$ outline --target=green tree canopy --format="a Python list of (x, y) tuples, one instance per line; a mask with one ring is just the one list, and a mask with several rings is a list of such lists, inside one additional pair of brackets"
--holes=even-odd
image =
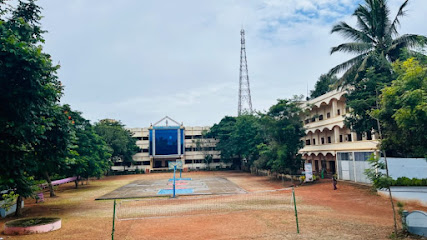
[(379, 71), (374, 67), (370, 67), (365, 71), (363, 80), (356, 83), (346, 96), (347, 98), (346, 104), (351, 110), (350, 114), (345, 116), (345, 123), (347, 127), (359, 133), (364, 134), (373, 130), (378, 130), (377, 121), (372, 117), (370, 113), (372, 109), (376, 109), (378, 97), (382, 88), (390, 83), (395, 77), (391, 72), (386, 73)]
[(241, 166), (242, 160), (246, 160), (249, 165), (258, 157), (258, 153), (257, 146), (262, 140), (259, 135), (259, 124), (257, 116), (245, 114), (237, 117), (232, 117), (226, 116), (219, 123), (214, 125), (207, 134), (208, 137), (212, 137), (218, 139), (219, 141), (216, 146), (217, 150), (221, 151), (221, 158), (226, 161), (233, 161), (233, 164), (236, 168)]
[(327, 74), (322, 74), (319, 78), (315, 85), (315, 89), (310, 91), (310, 98), (315, 98), (320, 96), (334, 89), (335, 84), (338, 82), (338, 78), (335, 75), (331, 76)]
[(394, 70), (397, 75), (397, 79), (393, 81), (391, 86), (384, 88), (381, 95), (380, 102), (381, 108), (373, 111), (373, 115), (379, 119), (383, 126), (383, 135), (382, 148), (388, 152), (393, 156), (412, 157), (427, 157), (427, 65), (422, 65), (412, 58), (403, 62), (398, 61), (393, 64)]
[(391, 20), (389, 7), (386, 0), (365, 0), (364, 5), (360, 4), (353, 14), (356, 19), (356, 28), (344, 22), (340, 22), (332, 28), (331, 33), (338, 33), (348, 39), (352, 40), (353, 42), (344, 43), (332, 48), (330, 53), (341, 52), (356, 54), (356, 57), (338, 65), (330, 70), (330, 74), (345, 72), (341, 79), (341, 85), (351, 84), (364, 78), (358, 74), (363, 72), (368, 68), (374, 66), (378, 67), (382, 71), (390, 71), (391, 67), (390, 63), (398, 59), (403, 49), (406, 49), (410, 54), (414, 52), (417, 47), (424, 47), (427, 43), (427, 37), (414, 34), (406, 34), (399, 36), (397, 30), (400, 24), (400, 18), (406, 14), (405, 8), (409, 0), (404, 1), (399, 8), (395, 17)]
[(349, 116), (346, 116), (346, 125), (351, 129), (359, 133), (369, 132), (373, 130), (378, 130), (376, 120), (371, 117), (370, 111), (376, 107), (377, 96), (383, 87), (389, 85), (395, 77), (393, 71), (391, 63), (402, 57), (415, 56), (423, 58), (422, 50), (427, 45), (427, 39), (425, 36), (410, 34), (399, 35), (397, 30), (400, 24), (401, 17), (405, 15), (406, 11), (405, 9), (408, 4), (408, 0), (404, 1), (398, 10), (396, 16), (392, 19), (390, 16), (390, 11), (386, 0), (365, 0), (364, 4), (359, 5), (352, 15), (356, 18), (356, 27), (352, 27), (343, 21), (333, 27), (331, 33), (338, 33), (348, 39), (352, 40), (352, 42), (344, 43), (332, 48), (331, 53), (340, 52), (345, 52), (355, 54), (355, 57), (337, 66), (330, 70), (330, 74), (345, 72), (336, 86), (348, 86), (347, 106), (351, 109)]
[[(1, 161), (0, 168), (0, 184), (5, 188), (16, 189), (15, 193), (19, 194), (18, 201), (23, 197), (32, 196), (32, 178), (29, 171), (35, 167), (33, 162), (27, 155), (35, 145), (42, 139), (48, 124), (44, 117), (52, 106), (59, 100), (62, 90), (60, 83), (57, 79), (56, 72), (59, 67), (52, 64), (50, 56), (43, 52), (42, 44), (44, 41), (42, 37), (42, 31), (39, 22), (41, 18), (40, 9), (32, 0), (25, 2), (19, 1), (16, 7), (11, 7), (1, 0), (0, 5), (0, 124), (0, 157)], [(16, 214), (20, 212), (19, 203)]]
[(261, 115), (261, 123), (262, 135), (264, 139), (263, 143), (258, 145), (258, 149), (261, 157), (254, 164), (259, 168), (270, 169), (273, 171), (281, 173), (295, 173), (300, 169), (302, 162), (301, 156), (297, 151), (303, 147), (302, 137), (305, 136), (305, 132), (303, 128), (303, 124), (299, 116), (301, 112), (300, 103), (300, 98), (297, 97), (293, 99), (279, 99), (277, 104), (272, 106), (267, 113)]
[(68, 168), (65, 174), (69, 176), (80, 176), (87, 179), (90, 177), (100, 177), (106, 174), (111, 165), (111, 156), (112, 150), (102, 138), (96, 133), (94, 128), (90, 123), (90, 122), (83, 117), (80, 112), (71, 110), (70, 106), (66, 105), (63, 107), (66, 109), (67, 115), (71, 118), (74, 135), (72, 150), (69, 153), (67, 164)]
[(132, 133), (128, 130), (125, 129), (123, 124), (119, 121), (108, 119), (104, 119), (95, 124), (94, 128), (96, 133), (103, 139), (112, 150), (112, 160), (116, 162), (119, 158), (126, 164), (130, 165), (133, 161), (133, 155), (138, 152), (139, 148), (136, 144), (136, 139), (132, 137)]
[(219, 141), (216, 145), (216, 149), (221, 152), (221, 159), (225, 161), (231, 161), (235, 156), (235, 152), (232, 137), (232, 133), (234, 129), (236, 121), (236, 117), (225, 116), (218, 124), (214, 124), (208, 133), (205, 135), (210, 138), (215, 138)]
[(56, 195), (51, 184), (51, 176), (55, 174), (61, 174), (64, 170), (66, 166), (66, 162), (65, 159), (69, 152), (73, 135), (71, 127), (71, 123), (66, 112), (62, 106), (54, 105), (50, 110), (47, 115), (43, 116), (46, 120), (45, 121), (46, 130), (44, 133), (42, 138), (34, 145), (31, 153), (36, 165), (35, 175), (43, 178), (47, 181), (50, 191), (50, 196), (52, 197)]

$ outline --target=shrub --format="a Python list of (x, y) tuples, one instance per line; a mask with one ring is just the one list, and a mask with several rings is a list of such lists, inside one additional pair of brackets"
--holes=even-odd
[(406, 177), (401, 177), (394, 180), (392, 180), (392, 186), (427, 186), (427, 178), (422, 179), (414, 178), (410, 179)]
[(0, 208), (2, 208), (6, 210), (7, 212), (15, 203), (16, 198), (20, 195), (14, 193), (14, 191), (9, 191), (11, 192), (2, 195), (1, 198), (2, 198), (4, 202), (0, 205)]

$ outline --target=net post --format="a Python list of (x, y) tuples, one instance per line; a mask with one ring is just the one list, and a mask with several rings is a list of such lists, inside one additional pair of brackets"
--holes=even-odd
[(116, 199), (114, 199), (113, 214), (112, 230), (111, 237), (112, 235), (112, 240), (114, 240), (115, 224), (116, 207)]
[(175, 179), (176, 165), (174, 165), (174, 169), (173, 184), (173, 198), (175, 198), (175, 188), (176, 190), (175, 185)]
[(297, 233), (299, 234), (299, 230), (298, 217), (296, 204), (295, 197), (294, 187), (292, 185), (292, 191), (294, 206), (294, 208), (296, 220)]
[(182, 177), (182, 169), (180, 169), (180, 180)]

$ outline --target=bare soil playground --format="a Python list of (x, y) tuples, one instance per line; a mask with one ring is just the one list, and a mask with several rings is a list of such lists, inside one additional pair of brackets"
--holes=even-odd
[[(197, 172), (183, 173), (182, 180), (177, 181), (176, 187), (183, 192), (175, 199), (169, 199), (170, 181), (173, 173), (157, 173), (106, 177), (100, 180), (91, 180), (88, 185), (82, 185), (76, 190), (73, 183), (61, 185), (57, 191), (58, 197), (50, 198), (45, 191), (45, 202), (36, 204), (34, 199), (27, 199), (23, 211), (24, 217), (34, 217), (45, 216), (62, 218), (62, 228), (57, 231), (43, 234), (19, 236), (6, 236), (0, 233), (0, 238), (9, 239), (111, 239), (113, 211), (113, 198), (119, 197), (126, 200), (118, 200), (117, 217), (115, 221), (115, 239), (277, 239), (388, 239), (393, 229), (393, 219), (389, 200), (372, 192), (369, 187), (342, 182), (338, 182), (338, 190), (334, 191), (330, 180), (322, 180), (314, 184), (305, 185), (295, 188), (300, 233), (297, 234), (292, 198), (292, 191), (288, 188), (291, 183), (271, 180), (267, 177), (255, 176), (242, 172), (223, 171), (219, 172)], [(405, 204), (405, 210), (427, 210), (427, 208), (413, 202)], [(2, 232), (5, 222), (15, 218), (0, 219), (0, 228)], [(247, 199), (256, 195), (251, 201)], [(126, 215), (134, 218), (120, 217)]]

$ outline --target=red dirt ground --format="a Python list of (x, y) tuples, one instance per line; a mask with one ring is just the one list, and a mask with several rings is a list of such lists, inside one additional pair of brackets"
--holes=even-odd
[[(340, 182), (336, 191), (332, 190), (332, 185), (330, 181), (325, 180), (321, 182), (296, 188), (300, 234), (296, 233), (295, 214), (291, 209), (283, 211), (256, 210), (204, 215), (167, 217), (125, 221), (116, 221), (115, 239), (257, 239), (387, 239), (393, 229), (392, 213), (389, 200), (371, 192), (369, 187)], [(58, 216), (62, 218), (62, 226), (61, 230), (44, 234), (21, 236), (0, 236), (7, 239), (111, 239), (113, 200), (95, 201), (94, 199), (115, 189), (138, 179), (153, 179), (168, 178), (171, 173), (161, 173), (157, 174), (117, 176), (107, 177), (101, 180), (92, 180), (89, 185), (79, 186), (79, 189), (74, 189), (72, 184), (67, 184), (60, 187), (55, 198), (45, 197), (45, 203), (35, 204), (34, 198), (25, 201), (24, 217), (47, 216)], [(247, 173), (237, 172), (187, 172), (185, 177), (198, 176), (223, 176), (250, 192), (283, 188), (282, 181), (271, 181), (266, 177), (253, 176)], [(415, 203), (408, 203), (404, 209), (411, 210), (417, 209), (426, 211), (427, 207), (423, 207)], [(9, 217), (0, 221), (0, 229), (4, 228), (4, 222), (15, 218)]]

